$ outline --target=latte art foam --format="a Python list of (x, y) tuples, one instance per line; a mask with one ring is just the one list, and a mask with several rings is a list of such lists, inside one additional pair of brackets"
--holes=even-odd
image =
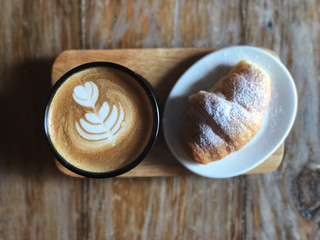
[(119, 70), (107, 67), (95, 67), (89, 69), (83, 70), (70, 76), (59, 88), (52, 99), (48, 114), (48, 130), (51, 141), (56, 149), (63, 158), (71, 164), (78, 168), (92, 172), (106, 172), (115, 170), (125, 166), (138, 157), (145, 147), (151, 135), (153, 123), (153, 117), (151, 104), (149, 99), (143, 88), (134, 78)]
[(91, 108), (89, 112), (85, 114), (85, 120), (81, 118), (80, 123), (76, 122), (76, 128), (79, 134), (84, 138), (88, 140), (96, 141), (106, 139), (116, 139), (116, 136), (124, 125), (124, 112), (122, 107), (119, 102), (119, 111), (116, 105), (112, 105), (112, 111), (110, 111), (109, 103), (105, 102), (103, 103), (100, 109), (96, 109), (96, 102), (99, 96), (99, 92), (98, 88), (92, 81), (86, 82), (84, 86), (81, 85), (74, 88), (73, 97), (76, 102), (82, 106)]

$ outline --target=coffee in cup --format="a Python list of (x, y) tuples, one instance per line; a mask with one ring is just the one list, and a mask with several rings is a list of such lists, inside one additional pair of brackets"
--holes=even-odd
[(141, 162), (153, 144), (157, 135), (159, 126), (159, 117), (157, 104), (154, 95), (143, 78), (125, 67), (112, 63), (95, 62), (80, 66), (68, 72), (56, 84), (48, 101), (45, 117), (45, 128), (48, 141), (59, 162), (68, 169), (80, 175), (91, 177), (110, 177), (126, 172)]

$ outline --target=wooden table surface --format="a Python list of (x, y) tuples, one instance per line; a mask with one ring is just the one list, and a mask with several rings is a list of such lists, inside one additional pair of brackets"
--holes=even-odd
[[(20, 0), (10, 1), (0, 0), (0, 190), (0, 239), (300, 239), (320, 239), (320, 131), (319, 126), (320, 111), (320, 2), (316, 0), (273, 0), (170, 1), (151, 0), (93, 1), (86, 0), (68, 1), (39, 0), (27, 1)], [(144, 178), (120, 178), (99, 180), (70, 178), (57, 170), (43, 133), (43, 113), (46, 99), (50, 90), (51, 67), (56, 56), (66, 49), (156, 48), (161, 47), (195, 47), (218, 48), (230, 45), (249, 45), (269, 48), (277, 53), (293, 75), (298, 89), (299, 107), (295, 124), (285, 143), (285, 156), (282, 164), (278, 170), (270, 174), (243, 176), (221, 180), (208, 179), (196, 176)]]

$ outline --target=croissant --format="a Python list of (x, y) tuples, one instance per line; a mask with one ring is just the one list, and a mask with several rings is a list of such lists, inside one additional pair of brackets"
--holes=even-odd
[(232, 68), (230, 72), (216, 83), (212, 88), (207, 91), (201, 91), (189, 97), (189, 108), (186, 114), (184, 123), (180, 133), (180, 144), (187, 154), (195, 161), (204, 164), (222, 159), (231, 153), (239, 150), (252, 139), (261, 128), (264, 113), (269, 104), (271, 95), (271, 83), (269, 75), (259, 67), (245, 60), (241, 60), (237, 65)]

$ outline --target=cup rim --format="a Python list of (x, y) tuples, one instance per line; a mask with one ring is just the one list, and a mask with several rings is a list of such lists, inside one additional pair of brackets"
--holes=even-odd
[[(116, 63), (110, 62), (103, 62), (99, 61), (97, 62), (91, 62), (83, 64), (71, 69), (62, 76), (57, 81), (53, 86), (50, 92), (46, 105), (44, 115), (44, 130), (48, 144), (55, 157), (64, 167), (73, 172), (79, 175), (90, 178), (108, 178), (117, 176), (125, 173), (129, 171), (138, 165), (146, 156), (152, 148), (158, 135), (160, 122), (159, 110), (156, 98), (148, 82), (140, 75), (136, 73), (128, 68)], [(48, 115), (51, 104), (54, 97), (57, 91), (64, 82), (70, 77), (74, 74), (87, 69), (93, 68), (95, 67), (104, 67), (116, 69), (121, 71), (127, 74), (136, 80), (144, 90), (147, 95), (150, 102), (152, 108), (153, 122), (151, 134), (149, 139), (145, 147), (138, 157), (131, 162), (127, 165), (123, 167), (116, 170), (105, 172), (93, 172), (84, 170), (77, 167), (71, 164), (63, 157), (59, 153), (52, 142), (50, 137), (48, 125)]]

